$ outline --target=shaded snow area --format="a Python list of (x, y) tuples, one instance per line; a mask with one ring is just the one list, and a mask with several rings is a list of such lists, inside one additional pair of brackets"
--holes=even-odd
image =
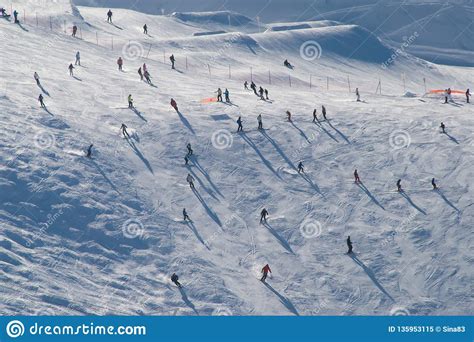
[[(183, 10), (172, 15), (152, 15), (113, 7), (113, 24), (106, 22), (108, 8), (75, 7), (68, 1), (54, 1), (55, 6), (31, 0), (14, 3), (19, 12), (20, 25), (0, 18), (0, 120), (2, 128), (0, 155), (1, 206), (0, 211), (0, 312), (4, 315), (112, 315), (469, 315), (473, 306), (474, 139), (473, 104), (467, 104), (463, 92), (473, 85), (473, 68), (437, 65), (396, 50), (355, 18), (344, 22), (335, 12), (324, 21), (291, 22), (291, 16), (263, 27), (252, 17), (224, 10), (196, 14)], [(270, 92), (268, 100), (262, 100), (242, 84), (251, 79)], [(217, 87), (230, 92), (230, 103), (215, 102)], [(152, 83), (141, 81), (137, 71), (145, 62)], [(268, 263), (272, 271), (265, 284), (260, 281), (262, 267)], [(445, 105), (442, 89), (460, 90)], [(183, 287), (179, 290), (169, 279), (176, 272)], [(350, 235), (355, 253), (347, 255), (346, 239)], [(265, 207), (269, 213), (267, 223), (260, 223), (260, 212)], [(390, 36), (391, 40), (409, 33), (402, 29)], [(257, 115), (262, 114), (263, 130), (257, 130)], [(185, 166), (188, 142), (194, 151)], [(363, 183), (355, 184), (353, 174), (356, 168)], [(237, 118), (241, 117), (244, 131), (237, 133)], [(176, 57), (176, 69), (171, 69), (169, 55)], [(195, 189), (188, 186), (187, 175), (193, 176)], [(76, 52), (80, 51), (81, 65), (74, 65)], [(116, 60), (123, 57), (123, 71), (118, 70)], [(79, 27), (76, 38), (71, 36), (72, 25)], [(177, 100), (178, 112), (170, 106), (171, 98)], [(93, 143), (91, 159), (86, 157), (86, 149)], [(193, 221), (183, 221), (183, 207)], [(133, 98), (134, 108), (127, 107), (128, 94)], [(39, 73), (40, 85), (35, 84), (33, 72)], [(399, 178), (404, 192), (396, 192)], [(119, 131), (125, 123), (128, 136)], [(37, 100), (42, 93), (45, 109)], [(433, 191), (432, 177), (440, 188)], [(362, 101), (356, 102), (356, 87)], [(297, 172), (301, 161), (305, 172)], [(322, 104), (328, 112), (324, 121)], [(282, 65), (287, 58), (292, 67)], [(73, 76), (67, 69), (73, 63)], [(447, 132), (439, 130), (442, 121)]]

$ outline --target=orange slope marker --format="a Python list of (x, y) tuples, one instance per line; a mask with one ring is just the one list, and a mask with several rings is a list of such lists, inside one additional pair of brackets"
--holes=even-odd
[(217, 102), (217, 100), (214, 96), (213, 98), (206, 98), (201, 100), (201, 103), (208, 103)]

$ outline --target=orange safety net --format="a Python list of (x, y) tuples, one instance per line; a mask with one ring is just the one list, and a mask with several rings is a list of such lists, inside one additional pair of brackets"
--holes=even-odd
[[(428, 92), (433, 93), (444, 93), (447, 91), (442, 89), (441, 89), (437, 89), (435, 90), (431, 90)], [(457, 90), (451, 90), (451, 94), (465, 94), (465, 91)]]
[(214, 98), (206, 98), (201, 100), (201, 103), (206, 103), (217, 102), (217, 98), (213, 97)]

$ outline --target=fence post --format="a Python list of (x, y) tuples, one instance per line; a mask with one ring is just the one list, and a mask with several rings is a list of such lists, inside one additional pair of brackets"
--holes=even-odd
[(289, 75), (289, 86), (291, 87), (292, 86), (291, 79), (291, 75)]
[(231, 79), (231, 65), (229, 65), (229, 79)]
[(188, 59), (187, 55), (185, 59), (186, 67), (186, 72), (188, 69)]
[(50, 21), (50, 29), (52, 32), (52, 17), (51, 16), (49, 17)]
[(424, 78), (423, 78), (425, 93), (426, 95), (427, 92), (426, 83), (426, 79)]
[(146, 59), (148, 59), (149, 54), (151, 50), (152, 45), (151, 44), (150, 42), (149, 46), (149, 50), (148, 48), (147, 54), (145, 58)]
[(111, 42), (112, 52), (114, 49), (114, 44), (113, 35), (111, 38)]
[(271, 84), (271, 73), (269, 69), (268, 73), (269, 81), (270, 86)]
[(253, 80), (253, 71), (251, 66), (250, 68), (250, 77), (251, 83)]
[(350, 79), (348, 75), (347, 77), (348, 85), (349, 93), (351, 93), (351, 88)]
[(329, 77), (327, 77), (327, 90), (329, 90)]
[(66, 35), (67, 31), (66, 24), (66, 20), (63, 21), (64, 28), (64, 32)]
[(208, 66), (208, 68), (210, 80), (212, 80), (211, 73), (211, 68), (209, 64), (207, 64)]
[(26, 11), (24, 8), (24, 12), (23, 10), (24, 14), (23, 18), (25, 23), (26, 25)]
[(310, 73), (310, 79), (309, 86), (311, 90), (312, 88), (312, 76)]
[(79, 27), (80, 32), (80, 36), (82, 40), (82, 31), (81, 27)]
[(164, 49), (163, 54), (163, 61), (165, 65), (166, 63), (166, 57), (165, 56), (166, 52)]
[(36, 25), (38, 28), (38, 19), (37, 12), (35, 12), (36, 21)]
[(98, 33), (96, 30), (96, 42), (98, 46), (99, 44), (98, 37)]
[(403, 73), (402, 75), (404, 90), (404, 94), (406, 91), (406, 84), (405, 77), (405, 73)]

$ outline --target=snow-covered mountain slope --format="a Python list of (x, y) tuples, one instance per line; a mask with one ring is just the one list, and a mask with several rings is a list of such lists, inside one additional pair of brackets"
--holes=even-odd
[[(130, 11), (114, 10), (114, 26), (104, 22), (106, 9), (83, 9), (74, 20), (83, 27), (84, 40), (30, 24), (17, 25), (1, 19), (0, 28), (4, 48), (0, 50), (0, 119), (4, 133), (1, 138), (0, 279), (2, 314), (136, 314), (218, 315), (427, 314), (469, 314), (473, 305), (472, 288), (473, 165), (472, 106), (455, 97), (456, 102), (442, 106), (440, 98), (402, 96), (404, 89), (400, 75), (405, 74), (407, 91), (423, 94), (423, 77), (430, 88), (451, 87), (462, 90), (473, 84), (472, 69), (432, 65), (408, 56), (399, 56), (385, 71), (378, 60), (391, 50), (357, 26), (256, 33), (232, 33), (193, 38), (192, 33), (209, 29), (168, 17), (153, 17)], [(271, 101), (262, 101), (242, 86), (251, 66), (256, 83), (268, 88)], [(314, 38), (322, 45), (319, 60), (299, 50), (301, 45)], [(217, 87), (229, 88), (232, 104), (201, 101), (214, 96)], [(330, 121), (312, 122), (312, 110), (325, 104)], [(99, 38), (115, 36), (114, 51), (108, 44), (91, 42), (85, 34), (98, 32)], [(154, 86), (140, 81), (136, 71), (146, 61)], [(273, 275), (266, 286), (259, 281), (259, 270), (269, 262)], [(162, 61), (163, 49), (177, 57), (177, 71)], [(70, 77), (66, 69), (80, 50), (82, 62)], [(363, 102), (357, 102), (345, 83), (349, 75), (352, 93), (359, 86)], [(346, 255), (346, 235), (351, 235), (356, 255)], [(183, 158), (189, 141), (195, 151), (187, 167)], [(270, 213), (268, 224), (259, 224), (259, 213), (264, 206)], [(175, 271), (184, 287), (180, 292), (168, 279)], [(245, 132), (237, 135), (235, 120), (242, 115)], [(351, 174), (357, 168), (364, 185), (354, 185)], [(192, 191), (185, 180), (189, 172), (195, 179), (196, 191)], [(262, 114), (265, 131), (256, 130), (256, 115)], [(399, 194), (393, 189), (399, 177), (407, 193)], [(124, 72), (118, 72), (115, 59), (124, 55)], [(136, 110), (127, 109), (127, 94), (133, 95)], [(84, 148), (94, 143), (92, 159), (84, 157)], [(126, 140), (119, 131), (124, 122), (132, 138)], [(182, 209), (186, 208), (193, 223), (182, 222)], [(42, 89), (34, 84), (33, 71), (40, 73)], [(179, 114), (169, 107), (170, 97), (178, 101)], [(373, 95), (380, 77), (384, 95)], [(290, 71), (281, 64), (286, 57), (296, 68)], [(40, 108), (36, 99), (42, 92), (47, 108)], [(431, 177), (438, 181), (440, 191), (431, 191)], [(445, 122), (448, 134), (439, 134), (439, 122)], [(148, 23), (150, 36), (141, 34), (142, 23)], [(299, 175), (295, 167), (303, 160), (305, 173)], [(370, 54), (354, 51), (357, 47), (372, 49)], [(286, 121), (286, 110), (292, 111), (293, 123)], [(310, 73), (314, 76), (312, 90), (307, 84)], [(187, 55), (190, 63), (187, 71), (182, 61)], [(131, 42), (140, 53), (129, 52)], [(230, 80), (227, 73), (227, 65), (233, 66)], [(208, 77), (207, 63), (211, 64), (212, 76)], [(291, 74), (292, 88), (286, 83)], [(272, 85), (267, 82), (270, 69)]]

